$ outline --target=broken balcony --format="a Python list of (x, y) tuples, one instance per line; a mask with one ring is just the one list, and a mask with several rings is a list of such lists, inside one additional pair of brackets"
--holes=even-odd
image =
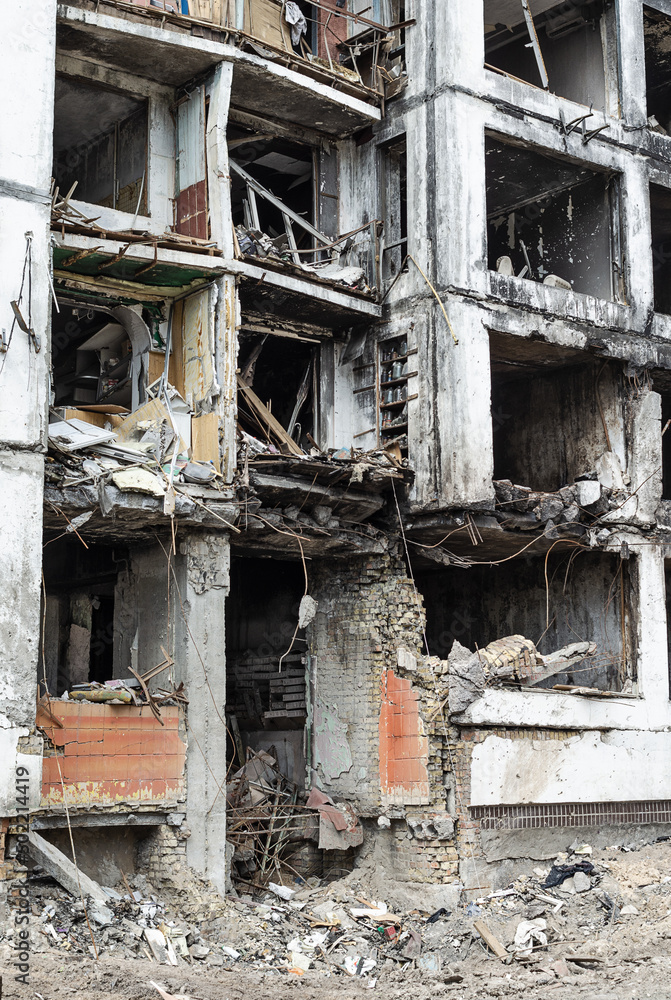
[[(404, 44), (405, 17), (403, 3), (394, 0), (388, 13), (394, 23), (388, 28), (368, 15), (351, 13), (332, 0), (286, 4), (278, 0), (168, 0), (125, 2), (119, 0), (76, 0), (59, 8), (58, 50), (91, 61), (102, 61), (125, 72), (137, 72), (137, 67), (146, 63), (148, 43), (152, 51), (152, 79), (176, 87), (214, 68), (221, 60), (233, 60), (232, 104), (242, 111), (260, 114), (336, 136), (350, 135), (380, 118), (382, 101), (397, 94), (405, 85)], [(147, 27), (153, 32), (150, 42), (145, 33)]]
[(610, 17), (604, 0), (577, 5), (548, 0), (484, 0), (485, 64), (487, 69), (542, 88), (577, 103), (604, 109), (607, 103), (604, 41)]
[(623, 303), (625, 294), (620, 228), (619, 183), (617, 176), (566, 161), (544, 152), (490, 135), (486, 137), (486, 179), (488, 266), (497, 276), (491, 286), (505, 294), (520, 286), (513, 280), (521, 278), (555, 288), (582, 293)]
[(231, 202), (237, 257), (251, 265), (262, 265), (266, 271), (291, 274), (300, 279), (318, 280), (340, 291), (345, 290), (362, 299), (374, 297), (380, 287), (379, 262), (381, 225), (375, 220), (345, 234), (338, 234), (337, 154), (328, 155), (314, 146), (256, 131), (233, 123), (228, 133), (231, 179)]
[[(508, 645), (519, 646), (529, 640), (549, 663), (511, 672), (490, 670), (488, 685), (518, 686), (523, 690), (548, 690), (594, 696), (615, 693), (631, 697), (636, 694), (635, 644), (631, 606), (631, 574), (636, 569), (617, 555), (591, 551), (576, 545), (549, 553), (546, 558), (516, 558), (500, 566), (474, 565), (466, 572), (458, 567), (419, 572), (416, 580), (427, 610), (427, 640), (430, 653), (445, 660), (457, 642), (471, 652), (482, 650), (494, 641), (508, 639)], [(558, 659), (548, 655), (580, 643)]]

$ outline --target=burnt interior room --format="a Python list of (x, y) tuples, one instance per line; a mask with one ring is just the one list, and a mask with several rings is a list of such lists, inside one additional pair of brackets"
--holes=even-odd
[(43, 688), (45, 677), (49, 695), (58, 697), (78, 684), (84, 685), (94, 681), (101, 683), (113, 677), (114, 628), (114, 595), (119, 562), (126, 555), (113, 547), (89, 543), (86, 549), (80, 540), (71, 533), (64, 537), (46, 537), (44, 550), (43, 633), (39, 677)]
[[(309, 223), (314, 224), (315, 207), (314, 186), (314, 151), (310, 146), (274, 136), (256, 133), (240, 125), (230, 124), (228, 132), (228, 146), (231, 159), (285, 205)], [(260, 230), (276, 242), (276, 248), (281, 250), (287, 246), (284, 221), (280, 209), (258, 193), (250, 192), (244, 179), (232, 171), (231, 178), (231, 193), (233, 220), (236, 226), (241, 225), (248, 229)], [(293, 231), (297, 246), (303, 250), (312, 247), (312, 237), (297, 224), (293, 224)]]
[(643, 14), (645, 45), (646, 88), (647, 110), (648, 117), (654, 117), (658, 125), (667, 132), (671, 132), (671, 16), (644, 5)]
[(229, 727), (229, 753), (237, 766), (248, 748), (269, 751), (278, 762), (281, 771), (293, 782), (303, 785), (305, 770), (305, 759), (303, 741), (306, 716), (306, 642), (304, 630), (297, 630), (299, 606), (306, 587), (302, 562), (237, 556), (232, 559), (230, 596), (226, 605), (226, 628), (228, 653), (226, 710)]
[(652, 238), (653, 275), (654, 297), (654, 307), (657, 312), (665, 314), (671, 314), (671, 190), (652, 183), (650, 187), (650, 198)]
[(617, 180), (614, 175), (599, 172), (520, 145), (486, 136), (486, 178), (488, 265), (490, 270), (608, 299), (618, 297), (619, 287), (614, 275), (614, 266), (618, 261)]
[(584, 352), (492, 331), (490, 337), (494, 471), (494, 480), (510, 480), (515, 484), (546, 492), (554, 492), (582, 477), (594, 475), (598, 459), (612, 448), (618, 455), (623, 448), (624, 432), (622, 375), (618, 366), (593, 357)]
[[(455, 641), (473, 651), (505, 636), (517, 634), (532, 640), (541, 654), (548, 654), (571, 643), (589, 641), (597, 644), (597, 654), (585, 659), (570, 671), (546, 679), (537, 686), (552, 687), (556, 684), (574, 684), (606, 690), (621, 691), (627, 679), (633, 679), (635, 660), (629, 635), (630, 566), (615, 555), (572, 547), (562, 551), (555, 549), (547, 558), (547, 589), (545, 579), (546, 557), (518, 558), (499, 566), (475, 565), (468, 569), (450, 568), (423, 571), (417, 575), (417, 585), (423, 596), (427, 614), (427, 638), (430, 654), (446, 658)], [(623, 657), (623, 640), (627, 651)]]
[(147, 215), (147, 185), (148, 101), (143, 98), (58, 74), (55, 84), (53, 172), (61, 195), (67, 194), (76, 182), (72, 197), (77, 200), (130, 213)]
[(129, 409), (132, 401), (133, 352), (131, 342), (125, 328), (111, 313), (108, 308), (103, 310), (89, 303), (61, 298), (58, 311), (52, 308), (52, 348), (53, 382), (56, 406), (80, 406), (104, 404)]
[(485, 65), (540, 87), (545, 85), (535, 50), (534, 28), (550, 92), (581, 104), (603, 109), (605, 105), (605, 69), (601, 27), (606, 8), (606, 2), (567, 3), (554, 0), (535, 0), (530, 4), (533, 20), (533, 27), (529, 24), (520, 0), (485, 0), (484, 8), (485, 50)]
[[(291, 337), (246, 333), (243, 328), (240, 337), (240, 376), (287, 432), (309, 452), (311, 445), (308, 435), (315, 438), (317, 423), (316, 405), (319, 352), (319, 346), (314, 342)], [(270, 439), (263, 419), (239, 392), (239, 421), (247, 432), (268, 443)]]

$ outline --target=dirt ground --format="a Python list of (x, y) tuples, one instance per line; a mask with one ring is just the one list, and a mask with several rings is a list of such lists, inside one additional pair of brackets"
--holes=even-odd
[[(340, 882), (303, 889), (305, 905), (301, 912), (249, 899), (228, 899), (208, 939), (209, 954), (201, 961), (180, 960), (176, 967), (128, 955), (121, 945), (102, 947), (99, 961), (65, 946), (68, 939), (44, 932), (45, 920), (39, 916), (42, 899), (33, 907), (35, 924), (28, 985), (16, 982), (11, 964), (11, 938), (7, 933), (0, 945), (3, 1000), (64, 1000), (73, 996), (98, 1000), (148, 1000), (162, 997), (195, 1000), (327, 1000), (379, 995), (388, 1000), (435, 1000), (444, 997), (474, 998), (517, 997), (598, 1000), (671, 1000), (671, 841), (624, 850), (614, 848), (589, 854), (557, 857), (555, 865), (590, 862), (594, 867), (589, 877), (571, 878), (560, 885), (543, 888), (552, 863), (523, 862), (506, 895), (497, 894), (469, 902), (462, 899), (452, 911), (429, 923), (428, 914), (413, 908), (398, 920), (401, 927), (412, 928), (421, 938), (421, 959), (399, 960), (399, 945), (385, 941), (375, 920), (358, 920), (344, 937), (354, 937), (358, 953), (377, 956), (376, 967), (363, 976), (350, 976), (343, 968), (338, 948), (312, 952), (312, 967), (300, 975), (287, 959), (289, 941), (305, 940), (309, 926), (306, 914), (333, 903), (347, 911), (361, 893), (366, 873), (356, 871)], [(544, 938), (528, 952), (514, 943), (522, 922), (541, 920)], [(473, 926), (480, 919), (509, 952), (504, 961), (493, 956)], [(381, 899), (385, 885), (369, 875), (376, 899)], [(239, 952), (237, 959), (225, 955), (227, 946)], [(394, 886), (388, 883), (388, 897), (394, 900)]]

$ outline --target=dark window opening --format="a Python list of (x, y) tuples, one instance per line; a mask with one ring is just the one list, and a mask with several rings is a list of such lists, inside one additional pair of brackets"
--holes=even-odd
[(653, 129), (665, 133), (671, 132), (671, 16), (644, 6), (643, 11), (645, 46), (646, 92), (648, 122)]
[(67, 194), (75, 183), (74, 199), (135, 214), (147, 215), (148, 100), (57, 74), (55, 88), (53, 173), (61, 195)]
[(578, 4), (556, 3), (556, 0), (538, 0), (530, 5), (532, 17), (528, 18), (520, 0), (484, 0), (485, 64), (489, 68), (544, 88), (557, 95), (582, 104), (602, 108), (606, 104), (604, 55), (601, 31), (601, 24), (606, 4), (601, 1)]
[(520, 635), (533, 641), (543, 656), (576, 642), (593, 642), (598, 649), (567, 671), (542, 680), (537, 686), (551, 688), (556, 684), (575, 685), (602, 690), (631, 692), (635, 676), (635, 658), (630, 635), (630, 567), (616, 555), (573, 550), (550, 553), (547, 562), (547, 588), (545, 558), (518, 559), (499, 567), (473, 566), (466, 571), (451, 568), (419, 573), (416, 579), (427, 609), (427, 639), (431, 655), (447, 657), (455, 641), (473, 651), (505, 636)]
[(616, 176), (595, 171), (528, 148), (487, 136), (486, 141), (488, 264), (490, 270), (608, 299), (622, 300), (624, 294), (619, 243), (619, 187)]
[(662, 500), (671, 500), (671, 379), (667, 378), (668, 373), (664, 373), (663, 384), (659, 384), (662, 380), (656, 376), (654, 380), (654, 389), (661, 395), (661, 412), (662, 446)]
[[(596, 478), (597, 468), (604, 479), (600, 463), (604, 463), (615, 477), (623, 459), (614, 455), (604, 458), (613, 448), (620, 450), (624, 439), (622, 375), (617, 366), (596, 361), (582, 352), (509, 335), (490, 333), (494, 478), (540, 491), (555, 492), (579, 479)], [(613, 482), (621, 489), (624, 483)]]
[(286, 434), (308, 453), (313, 445), (312, 441), (318, 436), (318, 403), (319, 353), (318, 344), (287, 337), (246, 333), (242, 330), (240, 352), (240, 379), (261, 403), (266, 412), (259, 408), (253, 397), (243, 391), (238, 392), (239, 420), (244, 430), (263, 443), (284, 451), (282, 440), (274, 428), (273, 420), (278, 421)]
[(77, 686), (97, 682), (102, 683), (113, 678), (114, 636), (114, 596), (118, 567), (113, 548), (90, 543), (86, 550), (78, 539), (48, 538), (44, 550), (44, 591), (42, 651), (38, 676), (43, 688), (46, 684), (50, 697), (58, 697)]
[(226, 606), (226, 626), (228, 657), (226, 709), (229, 721), (229, 759), (235, 768), (244, 762), (247, 748), (270, 751), (277, 761), (280, 771), (291, 781), (303, 787), (305, 778), (305, 759), (303, 747), (303, 731), (307, 715), (306, 654), (305, 631), (296, 631), (300, 601), (306, 588), (302, 564), (271, 559), (233, 558), (231, 568), (231, 591)]
[[(234, 169), (231, 174), (231, 193), (233, 220), (236, 227), (241, 227), (259, 237), (249, 246), (244, 244), (244, 233), (237, 232), (243, 254), (266, 256), (277, 255), (287, 260), (292, 260), (292, 251), (311, 250), (315, 238), (298, 223), (283, 212), (283, 205), (312, 226), (315, 220), (314, 151), (308, 146), (272, 136), (255, 133), (234, 124), (229, 129), (228, 140), (231, 161), (240, 167), (266, 190), (279, 205), (256, 190)], [(311, 254), (298, 254), (297, 259), (309, 262)]]
[(385, 281), (393, 280), (405, 265), (408, 249), (408, 227), (407, 204), (408, 187), (407, 172), (407, 152), (406, 137), (403, 136), (380, 148), (381, 164), (381, 195), (382, 219), (384, 223), (382, 267), (382, 276)]
[(671, 314), (671, 190), (654, 184), (650, 188), (653, 270), (654, 302), (655, 311), (665, 314)]

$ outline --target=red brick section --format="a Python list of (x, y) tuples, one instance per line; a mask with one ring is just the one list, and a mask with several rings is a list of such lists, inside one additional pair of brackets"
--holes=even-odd
[[(318, 16), (318, 48), (317, 55), (328, 62), (327, 45), (334, 63), (340, 63), (340, 53), (337, 46), (339, 42), (347, 38), (348, 34), (348, 18), (331, 14), (325, 10), (316, 8)], [(336, 7), (336, 0), (322, 0), (323, 6), (340, 13), (345, 12), (341, 9)]]
[(383, 671), (381, 683), (381, 707), (379, 723), (380, 769), (380, 781), (383, 800), (400, 804), (421, 804), (429, 801), (428, 753), (428, 737), (422, 733), (423, 728), (419, 714), (418, 698), (410, 680), (396, 676), (391, 669)]
[[(162, 707), (163, 727), (147, 707), (99, 705), (88, 703), (50, 701), (50, 715), (38, 710), (37, 723), (61, 753), (43, 759), (41, 807), (62, 806), (65, 790), (68, 806), (118, 805), (124, 802), (165, 804), (176, 802), (185, 796), (184, 770), (186, 746), (179, 733), (179, 708), (171, 706)], [(61, 722), (62, 729), (54, 722), (54, 718)]]

